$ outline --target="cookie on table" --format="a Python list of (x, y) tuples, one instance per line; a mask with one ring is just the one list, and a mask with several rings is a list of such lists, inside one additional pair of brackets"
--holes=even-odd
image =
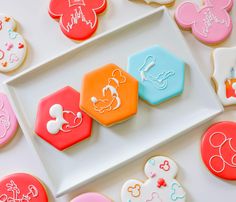
[(46, 191), (44, 187), (39, 180), (32, 176), (28, 174), (22, 173), (17, 173), (7, 176), (0, 180), (0, 201), (3, 202), (11, 202), (15, 201), (24, 202), (48, 202), (47, 192)]
[(88, 73), (84, 76), (82, 84), (81, 97), (80, 108), (101, 124), (105, 126), (110, 126), (123, 121), (127, 119), (136, 114), (137, 110), (138, 100), (138, 81), (131, 76), (118, 66), (114, 64), (109, 64)]
[(204, 6), (200, 7), (194, 3), (189, 1), (185, 1), (178, 6), (175, 13), (175, 18), (178, 25), (182, 28), (186, 30), (192, 30), (193, 35), (198, 39), (204, 43), (211, 45), (217, 44), (222, 42), (228, 38), (232, 31), (233, 23), (232, 25), (232, 20), (229, 14), (233, 6), (233, 0), (204, 0)]
[(73, 202), (112, 202), (111, 200), (102, 195), (98, 193), (94, 193), (90, 192), (92, 193), (85, 193), (80, 195), (72, 200), (70, 201)]
[(13, 138), (16, 133), (18, 126), (18, 122), (14, 112), (6, 95), (2, 93), (0, 93), (0, 147), (4, 146), (6, 144)]
[(107, 1), (105, 0), (51, 0), (49, 7), (49, 13), (52, 18), (59, 20), (61, 31), (68, 37), (74, 40), (83, 40), (88, 38), (97, 30), (98, 24), (98, 14), (104, 12), (107, 6)]
[(129, 180), (123, 185), (121, 192), (121, 196), (122, 202), (144, 202), (148, 201), (163, 202), (174, 202), (172, 201), (184, 202), (186, 199), (186, 194), (183, 188), (180, 184), (175, 178), (177, 174), (178, 170), (176, 163), (172, 160), (166, 157), (162, 156), (157, 156), (148, 160), (145, 166), (144, 171), (148, 179), (144, 182), (135, 179)]
[(228, 180), (236, 180), (236, 123), (234, 122), (224, 121), (226, 122), (221, 122), (214, 124), (208, 128), (206, 132), (203, 134), (201, 144), (201, 153), (203, 161), (211, 173), (220, 178)]
[(21, 35), (19, 33), (15, 32), (16, 27), (16, 23), (14, 19), (12, 17), (2, 14), (0, 14), (0, 40), (1, 38), (0, 47), (0, 71), (3, 72), (8, 72), (14, 70), (20, 66), (23, 62), (25, 58), (27, 50), (27, 46), (25, 41)]
[[(148, 4), (155, 3), (160, 5), (173, 6), (175, 2), (175, 0), (144, 0), (144, 2), (146, 2)], [(134, 0), (129, 0), (132, 1)]]
[(212, 77), (215, 84), (217, 94), (220, 99), (220, 100), (224, 106), (235, 105), (236, 103), (236, 47), (231, 47), (233, 48), (218, 48), (214, 50), (213, 54), (214, 68), (214, 72)]
[(185, 74), (185, 63), (180, 59), (175, 56), (160, 46), (156, 45), (136, 53), (129, 57), (128, 62), (128, 73), (138, 80), (139, 84), (139, 96), (148, 103), (152, 105), (156, 105), (174, 97), (179, 95), (183, 93), (184, 88)]
[(63, 150), (77, 143), (82, 141), (91, 136), (92, 120), (88, 115), (81, 110), (79, 106), (80, 100), (80, 93), (71, 87), (67, 86), (49, 95), (41, 100), (38, 106), (38, 110), (36, 119), (35, 130), (36, 134), (42, 138), (50, 144), (59, 150)]

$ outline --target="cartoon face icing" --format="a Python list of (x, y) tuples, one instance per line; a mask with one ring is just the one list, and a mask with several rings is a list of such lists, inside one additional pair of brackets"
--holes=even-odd
[(154, 3), (156, 3), (162, 5), (171, 5), (176, 1), (174, 0), (144, 0), (147, 4)]
[(221, 122), (211, 126), (204, 134), (202, 140), (201, 148), (203, 161), (211, 172), (217, 176), (226, 179), (232, 180), (236, 180), (236, 135), (235, 131), (236, 127), (236, 123), (232, 122)]
[(213, 53), (214, 67), (214, 72), (212, 77), (214, 82), (215, 82), (216, 90), (217, 94), (221, 101), (224, 106), (232, 105), (236, 104), (236, 52), (236, 47), (231, 47), (233, 48), (219, 48), (215, 49)]
[(169, 99), (182, 93), (184, 88), (185, 70), (185, 66), (184, 62), (179, 59), (160, 46), (157, 45), (141, 51), (130, 56), (128, 62), (128, 72), (139, 81), (139, 96), (150, 104), (155, 105), (165, 101)]
[(148, 179), (143, 183), (137, 180), (130, 180), (125, 183), (122, 188), (121, 194), (122, 202), (130, 202), (128, 201), (137, 202), (149, 202), (153, 201), (158, 202), (171, 202), (175, 201), (184, 202), (185, 200), (185, 193), (182, 187), (175, 179), (177, 172), (177, 167), (176, 163), (172, 160), (166, 157), (161, 156), (157, 156), (152, 158), (148, 160), (145, 166), (145, 173)]
[(102, 195), (98, 193), (87, 193), (83, 194), (73, 199), (71, 202), (112, 202), (111, 200)]
[[(70, 132), (72, 129), (77, 127), (81, 125), (83, 119), (82, 118), (82, 113), (80, 112), (75, 113), (71, 111), (63, 111), (63, 107), (59, 104), (55, 104), (49, 109), (49, 113), (52, 118), (55, 118), (55, 120), (52, 120), (48, 121), (47, 125), (47, 129), (49, 133), (53, 134), (57, 134), (60, 130), (66, 133), (66, 132)], [(75, 117), (74, 118), (73, 123), (71, 123), (65, 120), (64, 115), (65, 114), (70, 114)]]
[(106, 94), (110, 94), (107, 96), (111, 99), (105, 98), (99, 98), (99, 99), (94, 96), (91, 97), (91, 101), (93, 104), (95, 112), (96, 111), (100, 113), (109, 112), (109, 111), (118, 109), (121, 105), (121, 100), (119, 96), (119, 92), (118, 92), (120, 85), (125, 83), (126, 82), (126, 78), (119, 69), (115, 69), (112, 73), (111, 77), (109, 78), (108, 79), (107, 85), (102, 89), (102, 95), (103, 97), (107, 97)]
[(204, 5), (202, 8), (198, 8), (198, 6), (193, 3), (189, 2), (189, 1), (181, 3), (178, 7), (175, 14), (175, 18), (177, 22), (182, 28), (187, 29), (192, 29), (192, 33), (201, 41), (208, 44), (214, 44), (219, 43), (226, 39), (231, 33), (232, 29), (232, 22), (231, 18), (228, 13), (232, 8), (233, 4), (233, 0), (204, 0)]
[(16, 24), (13, 18), (5, 15), (0, 15), (0, 36), (1, 40), (0, 47), (0, 71), (4, 72), (8, 72), (13, 70), (19, 67), (23, 62), (26, 55), (26, 44), (22, 36), (18, 33), (14, 31), (16, 28)]
[(107, 4), (106, 0), (96, 0), (90, 1), (92, 0), (51, 0), (49, 8), (49, 13), (51, 17), (56, 19), (60, 19), (60, 26), (63, 33), (68, 37), (75, 40), (83, 40), (90, 37), (96, 30), (98, 23), (98, 19), (97, 15), (103, 12), (106, 8)]

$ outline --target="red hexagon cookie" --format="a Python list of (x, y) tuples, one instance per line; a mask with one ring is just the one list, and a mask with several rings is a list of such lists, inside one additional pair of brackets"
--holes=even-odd
[(83, 110), (100, 123), (105, 126), (110, 126), (116, 123), (118, 123), (136, 114), (137, 110), (138, 96), (138, 81), (119, 67), (113, 64), (109, 64), (86, 74), (83, 80), (81, 94), (81, 101), (80, 106)]
[(80, 98), (80, 93), (68, 86), (46, 97), (41, 100), (38, 107), (38, 111), (36, 121), (35, 131), (39, 136), (58, 149), (63, 150), (73, 145), (74, 144), (83, 140), (91, 135), (92, 120), (86, 113), (82, 112), (79, 106)]
[(215, 175), (221, 178), (229, 180), (236, 180), (236, 122), (218, 122), (220, 123), (213, 124), (204, 134), (202, 138), (201, 148), (202, 158), (205, 164), (210, 171)]
[(101, 13), (106, 9), (107, 5), (106, 0), (51, 0), (49, 7), (49, 13), (51, 17), (60, 20), (60, 26), (63, 33), (68, 37), (75, 40), (83, 40), (90, 37), (96, 30), (98, 25), (98, 19), (97, 15)]
[(28, 174), (21, 173), (17, 173), (4, 177), (0, 182), (0, 201), (3, 202), (48, 202), (48, 199), (47, 194), (42, 184), (34, 177)]

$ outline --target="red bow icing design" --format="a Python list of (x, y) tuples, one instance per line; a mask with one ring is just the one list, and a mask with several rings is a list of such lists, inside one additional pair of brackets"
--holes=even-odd
[(64, 34), (68, 37), (75, 40), (83, 40), (89, 37), (96, 31), (98, 23), (98, 19), (97, 15), (103, 12), (106, 8), (107, 4), (106, 0), (51, 0), (49, 7), (49, 13), (52, 18), (59, 19), (61, 29)]

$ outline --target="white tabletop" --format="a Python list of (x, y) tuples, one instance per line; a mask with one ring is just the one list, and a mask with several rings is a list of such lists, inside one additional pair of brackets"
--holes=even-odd
[[(95, 191), (103, 193), (107, 195), (115, 201), (119, 202), (120, 189), (124, 181), (132, 177), (144, 179), (143, 168), (144, 163), (150, 156), (157, 155), (166, 155), (176, 160), (180, 167), (178, 179), (187, 190), (187, 197), (189, 202), (207, 202), (211, 201), (218, 202), (226, 201), (228, 202), (235, 201), (235, 194), (236, 182), (228, 182), (219, 179), (210, 174), (201, 161), (200, 152), (200, 139), (202, 134), (210, 124), (220, 120), (236, 120), (236, 115), (233, 107), (227, 109), (224, 113), (215, 119), (198, 128), (167, 144), (138, 160), (106, 176), (105, 176), (75, 192), (57, 199), (54, 198), (51, 192), (51, 185), (43, 168), (39, 160), (30, 149), (20, 129), (14, 139), (6, 146), (0, 150), (0, 177), (15, 172), (28, 172), (40, 178), (47, 186), (50, 197), (50, 201), (64, 202), (68, 201), (80, 193), (88, 191)], [(12, 16), (19, 22), (18, 31), (23, 34), (29, 44), (28, 57), (22, 68), (10, 75), (0, 75), (0, 80), (3, 81), (13, 75), (31, 66), (42, 62), (75, 45), (75, 43), (63, 36), (57, 23), (48, 16), (47, 9), (50, 0), (39, 1), (25, 0), (9, 0), (5, 1), (0, 1), (1, 12)], [(139, 3), (133, 3), (127, 0), (109, 0), (109, 7), (107, 12), (100, 19), (100, 25), (97, 34), (122, 24), (150, 11), (155, 8), (144, 4), (138, 0)], [(184, 36), (192, 48), (192, 51), (200, 65), (201, 70), (209, 81), (213, 70), (211, 55), (213, 48), (200, 43), (188, 32), (184, 32)], [(219, 46), (235, 46), (236, 40), (235, 30), (230, 38)], [(236, 16), (236, 5), (230, 15)], [(176, 0), (176, 5), (180, 4), (181, 0)], [(200, 4), (202, 0), (194, 0)], [(233, 17), (235, 26), (236, 17)], [(169, 9), (173, 11), (175, 7)]]

